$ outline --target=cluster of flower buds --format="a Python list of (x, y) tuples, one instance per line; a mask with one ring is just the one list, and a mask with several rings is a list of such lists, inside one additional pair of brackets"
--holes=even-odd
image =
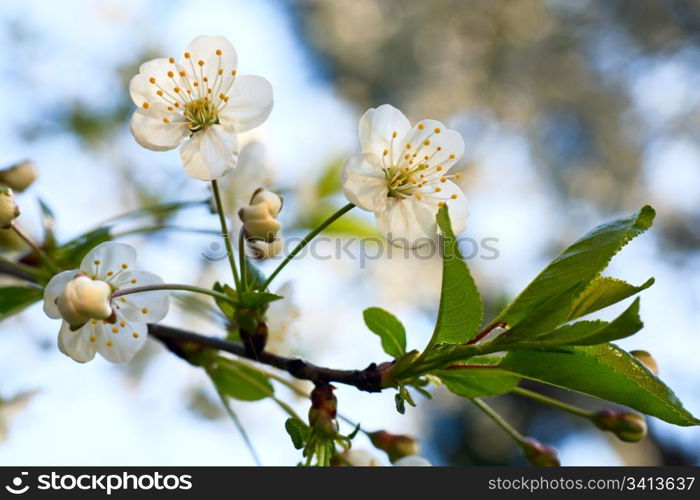
[(525, 457), (530, 464), (541, 467), (559, 467), (560, 463), (556, 449), (548, 445), (543, 444), (532, 438), (525, 438), (525, 442), (521, 444)]
[(21, 214), (14, 198), (14, 194), (11, 188), (7, 187), (0, 187), (0, 228), (5, 229), (9, 228), (11, 225), (13, 220)]
[(249, 247), (252, 251), (252, 257), (259, 260), (272, 258), (282, 250), (282, 243), (278, 234), (282, 226), (281, 222), (277, 218), (282, 208), (283, 200), (280, 196), (263, 188), (259, 188), (253, 193), (249, 205), (240, 209), (239, 216), (243, 223), (245, 234)]
[(0, 171), (0, 185), (8, 187), (17, 192), (22, 192), (30, 186), (37, 178), (37, 172), (33, 163), (29, 161), (23, 161)]
[(311, 407), (309, 411), (309, 424), (319, 435), (329, 439), (335, 438), (338, 433), (338, 424), (336, 419), (337, 409), (337, 400), (333, 393), (334, 387), (328, 384), (318, 384), (311, 393)]
[(621, 440), (627, 442), (638, 442), (646, 436), (647, 430), (647, 426), (644, 417), (640, 414), (612, 409), (606, 409), (595, 414), (592, 419), (593, 422), (599, 429), (612, 432)]
[(380, 430), (369, 434), (369, 438), (375, 447), (386, 452), (390, 461), (394, 463), (403, 457), (419, 455), (420, 451), (418, 443), (413, 437), (406, 435), (390, 433), (384, 430)]

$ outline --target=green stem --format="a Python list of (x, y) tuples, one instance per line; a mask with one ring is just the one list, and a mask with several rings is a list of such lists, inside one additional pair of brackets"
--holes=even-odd
[(16, 225), (17, 224), (12, 223), (11, 228), (37, 255), (42, 262), (46, 267), (52, 274), (56, 274), (58, 272), (58, 268), (56, 266), (50, 258), (39, 245), (35, 242)]
[(238, 249), (239, 253), (239, 264), (241, 272), (241, 279), (244, 291), (248, 289), (247, 267), (245, 253), (245, 235), (244, 230), (242, 227), (239, 233)]
[(277, 275), (312, 239), (343, 215), (356, 206), (351, 203), (349, 203), (330, 216), (317, 227), (308, 233), (300, 242), (280, 264), (260, 287), (261, 291), (267, 289), (271, 282)]
[(471, 401), (509, 435), (521, 446), (530, 446), (526, 439), (501, 416), (480, 398), (473, 398)]
[(235, 285), (237, 290), (241, 290), (241, 284), (235, 262), (235, 257), (231, 243), (229, 233), (221, 199), (221, 197), (217, 180), (212, 180), (212, 189), (214, 196), (218, 215), (222, 232), (222, 236), (224, 237), (225, 246)]
[(529, 398), (538, 402), (573, 414), (590, 420), (594, 417), (594, 413), (546, 396), (520, 387), (516, 387), (510, 392)]
[(235, 304), (234, 300), (229, 296), (223, 293), (218, 292), (214, 290), (189, 285), (175, 284), (158, 284), (156, 285), (148, 285), (117, 290), (112, 295), (113, 298), (138, 293), (162, 290), (187, 291), (206, 295)]

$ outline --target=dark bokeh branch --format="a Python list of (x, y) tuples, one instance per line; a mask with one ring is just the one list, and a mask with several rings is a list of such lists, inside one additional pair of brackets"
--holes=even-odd
[(392, 363), (384, 363), (380, 365), (373, 363), (363, 370), (343, 370), (320, 367), (298, 358), (289, 358), (263, 351), (252, 355), (243, 344), (226, 340), (221, 338), (206, 336), (176, 328), (157, 324), (148, 324), (149, 334), (160, 341), (170, 350), (184, 359), (189, 360), (187, 353), (192, 351), (192, 345), (226, 352), (277, 368), (287, 372), (295, 378), (312, 381), (316, 384), (333, 383), (339, 383), (353, 386), (362, 391), (371, 392), (379, 392), (383, 389), (382, 384), (382, 374), (390, 367)]

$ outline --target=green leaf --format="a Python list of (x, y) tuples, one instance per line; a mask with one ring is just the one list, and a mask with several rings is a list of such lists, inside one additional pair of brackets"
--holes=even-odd
[(8, 286), (0, 288), (0, 321), (18, 313), (32, 304), (42, 299), (43, 295), (43, 291), (40, 287), (32, 286)]
[[(604, 269), (615, 254), (632, 239), (647, 230), (653, 223), (655, 212), (650, 206), (645, 206), (637, 213), (629, 217), (611, 222), (597, 227), (569, 247), (538, 275), (524, 290), (494, 321), (505, 323), (512, 327), (529, 317), (536, 310), (558, 296), (562, 307), (547, 318), (548, 326), (555, 326), (568, 320), (571, 307), (577, 298)], [(564, 307), (568, 301), (570, 307)]]
[(569, 315), (569, 320), (575, 319), (605, 308), (632, 296), (650, 287), (656, 281), (652, 277), (640, 286), (635, 286), (617, 278), (599, 276), (595, 278), (579, 297), (575, 301)]
[[(227, 301), (218, 298), (214, 298), (215, 302), (223, 314), (228, 318), (233, 318), (235, 311), (234, 305)], [(213, 290), (220, 293), (224, 293), (229, 296), (236, 300), (237, 294), (235, 290), (226, 284), (223, 285), (218, 281), (213, 284)]]
[(518, 385), (520, 377), (501, 370), (493, 363), (483, 363), (483, 367), (479, 367), (480, 363), (471, 363), (460, 368), (434, 372), (451, 392), (465, 398), (486, 397), (500, 395), (508, 392)]
[(310, 427), (299, 419), (294, 417), (286, 420), (285, 423), (285, 429), (289, 435), (295, 448), (300, 449), (304, 448), (310, 433)]
[(548, 332), (536, 334), (532, 331), (522, 327), (527, 321), (508, 331), (494, 340), (494, 344), (500, 345), (506, 350), (522, 348), (537, 348), (546, 347), (601, 344), (631, 336), (643, 328), (643, 324), (639, 316), (639, 307), (640, 301), (638, 297), (621, 315), (611, 322), (599, 321), (581, 321), (554, 329)]
[(623, 405), (674, 424), (683, 426), (698, 425), (700, 421), (686, 410), (673, 392), (638, 360), (613, 344), (603, 344), (592, 346), (513, 351), (506, 355), (499, 364), (500, 369), (523, 377), (579, 392)]
[(99, 244), (112, 239), (110, 232), (112, 227), (102, 227), (84, 234), (62, 245), (55, 250), (54, 256), (60, 260), (66, 268), (77, 268), (85, 255), (93, 248)]
[(406, 336), (404, 327), (400, 321), (392, 314), (378, 307), (373, 307), (365, 310), (363, 313), (364, 320), (368, 328), (374, 333), (380, 337), (382, 346), (385, 352), (396, 359), (406, 353)]
[(246, 291), (238, 294), (238, 306), (241, 308), (257, 308), (265, 306), (271, 302), (285, 298), (283, 297), (272, 293), (255, 291)]
[(230, 359), (219, 357), (214, 365), (207, 370), (210, 377), (220, 392), (235, 399), (246, 401), (255, 401), (271, 397), (274, 393), (274, 389), (268, 378), (263, 374), (249, 365)]
[(483, 305), (478, 291), (466, 263), (463, 259), (454, 233), (451, 226), (447, 205), (445, 205), (437, 212), (437, 223), (443, 234), (441, 239), (442, 247), (443, 271), (440, 303), (434, 332), (428, 346), (440, 343), (450, 343), (454, 344), (466, 342), (475, 337), (483, 319)]

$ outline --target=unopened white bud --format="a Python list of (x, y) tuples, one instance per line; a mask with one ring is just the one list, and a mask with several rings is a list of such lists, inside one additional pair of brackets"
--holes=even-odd
[(14, 219), (20, 215), (19, 209), (15, 202), (13, 190), (7, 187), (2, 187), (0, 190), (0, 228), (8, 228)]
[(244, 226), (246, 232), (249, 238), (253, 238), (259, 240), (270, 241), (275, 238), (277, 232), (281, 229), (282, 225), (270, 212), (269, 207), (265, 204), (261, 203), (244, 207), (239, 211), (239, 216)]
[(250, 205), (264, 205), (268, 209), (271, 216), (276, 217), (281, 211), (283, 203), (283, 199), (278, 195), (270, 191), (263, 188), (259, 188), (252, 194)]
[(80, 275), (68, 282), (56, 301), (57, 306), (62, 318), (74, 328), (82, 325), (91, 319), (106, 319), (112, 315), (110, 300), (112, 290), (109, 284), (103, 281), (91, 279), (84, 275)]
[(416, 455), (410, 455), (401, 458), (394, 462), (394, 466), (413, 466), (411, 467), (420, 466), (432, 466), (432, 464), (426, 459), (420, 456)]
[(0, 184), (5, 185), (18, 192), (21, 192), (28, 188), (36, 179), (38, 175), (35, 166), (31, 161), (24, 161), (7, 168), (0, 171)]
[(251, 257), (256, 260), (263, 260), (272, 258), (279, 254), (282, 250), (282, 241), (280, 238), (276, 238), (269, 242), (261, 240), (250, 240)]

